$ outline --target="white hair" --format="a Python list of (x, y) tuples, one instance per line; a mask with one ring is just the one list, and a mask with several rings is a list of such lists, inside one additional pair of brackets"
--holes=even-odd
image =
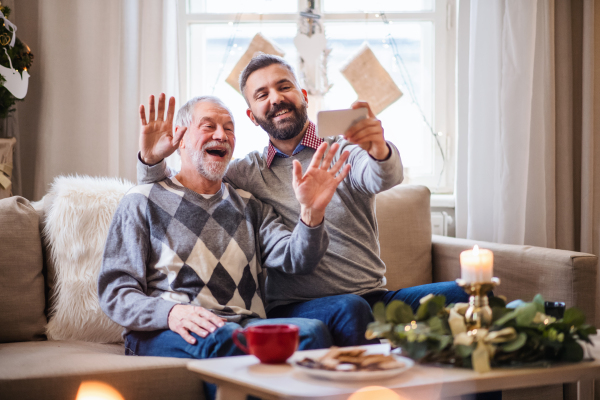
[(234, 118), (231, 111), (218, 97), (206, 95), (207, 96), (198, 96), (193, 98), (188, 101), (178, 110), (175, 121), (175, 125), (185, 127), (189, 127), (192, 122), (194, 109), (196, 104), (203, 102), (209, 102), (214, 104), (226, 110), (229, 114), (235, 126)]
[[(231, 147), (228, 142), (222, 143), (213, 141), (204, 144), (204, 145), (200, 151), (196, 150), (191, 147), (187, 150), (191, 158), (193, 164), (199, 174), (211, 181), (221, 181), (227, 171), (232, 154), (231, 151)], [(228, 151), (229, 155), (226, 160), (218, 161), (209, 161), (205, 160), (205, 150), (212, 147), (216, 147), (219, 146), (224, 146)]]

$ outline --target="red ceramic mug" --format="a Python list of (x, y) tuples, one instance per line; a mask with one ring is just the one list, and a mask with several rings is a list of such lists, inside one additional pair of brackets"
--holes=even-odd
[[(232, 339), (237, 346), (247, 354), (255, 355), (262, 363), (271, 364), (283, 363), (294, 353), (298, 346), (299, 340), (299, 327), (295, 325), (281, 324), (275, 324), (273, 325), (263, 325), (251, 326), (244, 329), (236, 329), (232, 335)], [(237, 337), (242, 334), (246, 340), (247, 346), (243, 345)]]

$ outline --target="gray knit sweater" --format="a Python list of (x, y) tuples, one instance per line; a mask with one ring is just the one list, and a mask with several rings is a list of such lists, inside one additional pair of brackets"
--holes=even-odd
[[(325, 225), (329, 233), (330, 243), (324, 257), (312, 273), (300, 276), (291, 276), (276, 270), (268, 272), (266, 288), (267, 311), (279, 305), (329, 296), (349, 293), (362, 294), (382, 288), (385, 284), (385, 265), (380, 258), (377, 223), (375, 213), (375, 195), (400, 183), (403, 179), (403, 168), (398, 150), (393, 144), (388, 142), (392, 154), (386, 161), (376, 161), (365, 151), (340, 137), (326, 141), (340, 143), (340, 148), (331, 163), (335, 163), (343, 151), (350, 151), (348, 162), (352, 166), (349, 176), (340, 184), (326, 210)], [(287, 158), (275, 157), (270, 167), (266, 166), (267, 148), (262, 153), (252, 152), (242, 159), (233, 160), (224, 179), (234, 186), (248, 191), (262, 201), (271, 205), (290, 229), (295, 227), (299, 218), (300, 206), (296, 200), (292, 185), (292, 160), (299, 160), (305, 172), (315, 152), (312, 148), (307, 147), (295, 155)], [(138, 158), (138, 182), (143, 183), (158, 181), (171, 174), (164, 161), (153, 166), (144, 165)]]
[(266, 317), (259, 279), (263, 266), (285, 275), (311, 273), (321, 259), (328, 245), (328, 236), (323, 224), (310, 228), (300, 221), (292, 232), (273, 211), (272, 207), (261, 202), (243, 189), (234, 190), (224, 182), (219, 192), (208, 199), (184, 187), (173, 178), (156, 183), (134, 187), (124, 196), (117, 209), (110, 227), (99, 279), (98, 290), (101, 308), (112, 320), (129, 330), (148, 331), (168, 328), (168, 313), (176, 303), (194, 304), (208, 309), (230, 321), (237, 321), (249, 317)]

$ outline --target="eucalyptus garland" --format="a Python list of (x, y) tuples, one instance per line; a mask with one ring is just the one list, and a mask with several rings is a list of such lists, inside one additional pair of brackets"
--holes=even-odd
[(393, 346), (402, 348), (403, 353), (422, 363), (433, 363), (450, 364), (461, 367), (472, 368), (479, 372), (486, 372), (492, 367), (517, 365), (548, 364), (555, 362), (576, 362), (584, 359), (584, 349), (582, 343), (593, 344), (588, 336), (596, 334), (596, 328), (585, 323), (585, 314), (577, 308), (570, 308), (565, 311), (563, 318), (558, 319), (545, 314), (544, 299), (538, 293), (530, 303), (522, 303), (515, 309), (507, 308), (503, 299), (496, 297), (489, 298), (493, 314), (491, 328), (467, 332), (464, 315), (469, 304), (463, 303), (455, 304), (445, 307), (445, 297), (429, 295), (423, 299), (415, 314), (410, 306), (400, 301), (392, 301), (386, 306), (382, 303), (376, 303), (373, 309), (375, 321), (368, 326), (367, 338), (384, 338), (390, 340)]
[[(10, 47), (9, 43), (12, 37), (12, 32), (3, 25), (0, 28), (0, 64), (6, 67), (11, 67), (7, 57), (7, 53), (10, 58), (13, 68), (21, 73), (25, 70), (31, 67), (34, 56), (27, 45), (17, 38), (14, 47)], [(4, 87), (5, 79), (0, 74), (0, 104), (0, 119), (6, 118), (14, 109), (13, 107), (18, 99), (15, 97)], [(0, 4), (0, 9), (6, 18), (9, 18), (11, 11), (9, 7)], [(3, 49), (6, 49), (6, 54)]]

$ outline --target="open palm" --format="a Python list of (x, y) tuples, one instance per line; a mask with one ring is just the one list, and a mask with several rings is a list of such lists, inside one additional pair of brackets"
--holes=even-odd
[(160, 94), (158, 104), (158, 113), (155, 113), (154, 95), (151, 95), (149, 99), (149, 116), (147, 121), (146, 117), (144, 105), (140, 106), (141, 129), (139, 140), (140, 154), (143, 161), (148, 164), (155, 164), (172, 154), (178, 147), (181, 140), (187, 128), (182, 128), (177, 130), (174, 137), (173, 130), (173, 122), (175, 107), (175, 101), (174, 97), (170, 97), (167, 112), (166, 119), (164, 118), (165, 104), (165, 94)]
[(348, 175), (350, 169), (350, 165), (343, 166), (349, 155), (349, 152), (344, 152), (336, 163), (330, 167), (333, 158), (339, 147), (337, 143), (332, 145), (328, 152), (327, 150), (328, 144), (324, 143), (317, 149), (307, 170), (303, 175), (302, 166), (297, 160), (294, 161), (293, 172), (293, 186), (297, 200), (300, 202), (301, 206), (312, 211), (314, 216), (319, 215), (321, 220), (327, 206), (331, 200), (339, 183)]

